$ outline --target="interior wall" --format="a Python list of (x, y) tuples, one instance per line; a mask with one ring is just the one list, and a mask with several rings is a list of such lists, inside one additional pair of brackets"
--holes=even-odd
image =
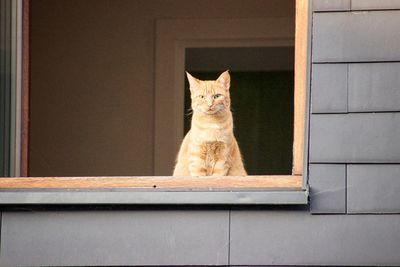
[(196, 1), (174, 0), (137, 0), (131, 1), (79, 0), (31, 0), (31, 65), (29, 171), (29, 176), (91, 176), (114, 175), (152, 175), (154, 166), (154, 101), (155, 23), (157, 19), (170, 18), (227, 18), (284, 17), (294, 17), (294, 0), (228, 0), (214, 1), (208, 0)]

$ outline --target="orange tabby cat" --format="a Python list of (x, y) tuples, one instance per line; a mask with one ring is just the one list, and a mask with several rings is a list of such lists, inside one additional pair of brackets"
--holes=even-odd
[(173, 175), (176, 176), (226, 176), (247, 175), (243, 165), (240, 151), (236, 140), (233, 133), (233, 123), (232, 114), (230, 110), (230, 76), (228, 71), (224, 71), (216, 81), (202, 81), (195, 78), (188, 73), (187, 74), (190, 86), (193, 113), (190, 131), (186, 135), (181, 145)]

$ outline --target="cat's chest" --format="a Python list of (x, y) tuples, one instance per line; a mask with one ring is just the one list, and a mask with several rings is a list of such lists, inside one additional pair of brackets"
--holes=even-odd
[(221, 125), (217, 123), (211, 123), (208, 125), (209, 129), (214, 130), (221, 130), (223, 128), (222, 125)]
[(225, 142), (229, 141), (230, 135), (230, 134), (229, 130), (225, 129), (219, 125), (217, 124), (211, 124), (206, 128), (200, 129), (196, 131), (195, 132), (195, 137), (196, 141), (201, 142), (215, 142), (213, 141), (221, 142)]

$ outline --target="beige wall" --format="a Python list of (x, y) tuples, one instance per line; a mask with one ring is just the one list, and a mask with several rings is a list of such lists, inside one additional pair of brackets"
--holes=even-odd
[(154, 166), (153, 154), (154, 146), (154, 104), (155, 20), (163, 18), (232, 18), (283, 17), (294, 16), (294, 1), (278, 0), (201, 0), (197, 1), (177, 0), (153, 0), (109, 1), (31, 0), (31, 118), (29, 160), (31, 176), (89, 176), (112, 175), (152, 175)]

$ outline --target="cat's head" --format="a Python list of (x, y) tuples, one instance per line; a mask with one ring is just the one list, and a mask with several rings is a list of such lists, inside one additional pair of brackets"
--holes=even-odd
[(230, 96), (229, 92), (230, 84), (230, 76), (228, 71), (226, 71), (221, 74), (217, 80), (207, 81), (203, 81), (195, 78), (187, 72), (186, 72), (190, 86), (192, 105), (193, 112), (207, 114), (207, 115), (222, 114), (230, 109)]

